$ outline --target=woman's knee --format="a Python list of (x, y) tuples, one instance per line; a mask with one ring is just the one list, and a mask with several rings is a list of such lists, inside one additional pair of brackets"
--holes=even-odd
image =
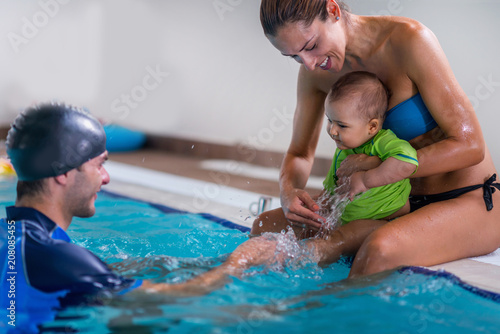
[(397, 239), (383, 231), (376, 230), (363, 243), (356, 256), (353, 266), (354, 271), (352, 276), (357, 275), (364, 275), (371, 274), (394, 268), (403, 264), (399, 262), (400, 255), (398, 251), (399, 250)]
[(253, 223), (250, 234), (253, 235), (259, 235), (266, 232), (279, 232), (286, 228), (287, 221), (281, 208), (276, 209), (264, 212), (257, 216)]
[(267, 225), (269, 225), (268, 220), (269, 222), (269, 217), (268, 212), (263, 212), (255, 218), (254, 222), (253, 222), (250, 234), (253, 235), (259, 235), (265, 232), (268, 227)]
[(308, 238), (316, 235), (317, 231), (312, 229), (294, 226), (287, 220), (282, 209), (278, 208), (273, 210), (267, 211), (257, 216), (253, 223), (252, 228), (250, 234), (253, 236), (257, 236), (263, 233), (267, 232), (280, 233), (283, 231), (287, 231), (291, 226), (297, 238), (302, 239)]

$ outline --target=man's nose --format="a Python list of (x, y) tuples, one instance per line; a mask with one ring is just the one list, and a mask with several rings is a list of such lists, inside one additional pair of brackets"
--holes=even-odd
[(102, 178), (102, 184), (105, 185), (109, 183), (110, 182), (110, 178), (109, 174), (105, 168), (103, 166), (101, 174)]

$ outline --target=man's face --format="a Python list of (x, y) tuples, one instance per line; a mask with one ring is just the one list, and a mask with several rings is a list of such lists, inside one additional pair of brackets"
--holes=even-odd
[(104, 163), (108, 158), (108, 152), (106, 151), (100, 155), (90, 160), (82, 165), (78, 168), (69, 172), (74, 174), (72, 179), (72, 183), (68, 193), (69, 204), (72, 216), (80, 217), (84, 218), (93, 216), (95, 213), (95, 201), (97, 197), (97, 192), (100, 191), (102, 185), (108, 184), (110, 180), (109, 174), (104, 167)]

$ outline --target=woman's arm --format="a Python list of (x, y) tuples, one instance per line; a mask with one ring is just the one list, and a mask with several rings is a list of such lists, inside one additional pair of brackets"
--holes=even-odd
[(401, 43), (402, 47), (398, 48), (401, 53), (398, 57), (403, 62), (402, 66), (407, 69), (407, 75), (416, 86), (433, 117), (445, 135), (444, 139), (433, 143), (418, 150), (419, 170), (411, 177), (422, 177), (449, 172), (465, 168), (479, 163), (484, 159), (485, 151), (485, 144), (480, 126), (472, 106), (466, 95), (458, 83), (452, 71), (445, 55), (435, 35), (427, 27), (417, 23), (404, 34), (400, 34), (395, 43)]
[(317, 228), (321, 228), (321, 222), (325, 220), (315, 212), (320, 209), (307, 192), (303, 190), (307, 182), (314, 160), (314, 155), (321, 131), (324, 114), (324, 102), (326, 94), (318, 89), (315, 83), (313, 72), (308, 72), (301, 66), (298, 79), (297, 106), (294, 118), (292, 139), (288, 150), (283, 161), (280, 174), (281, 203), (286, 217), (290, 221), (302, 224), (307, 224)]

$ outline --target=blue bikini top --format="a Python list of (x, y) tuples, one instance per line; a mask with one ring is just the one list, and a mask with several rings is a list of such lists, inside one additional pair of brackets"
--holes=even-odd
[(387, 111), (385, 120), (383, 126), (384, 129), (390, 129), (400, 138), (408, 141), (421, 135), (429, 131), (438, 126), (430, 113), (421, 97), (420, 93), (417, 93), (416, 95), (400, 103)]

